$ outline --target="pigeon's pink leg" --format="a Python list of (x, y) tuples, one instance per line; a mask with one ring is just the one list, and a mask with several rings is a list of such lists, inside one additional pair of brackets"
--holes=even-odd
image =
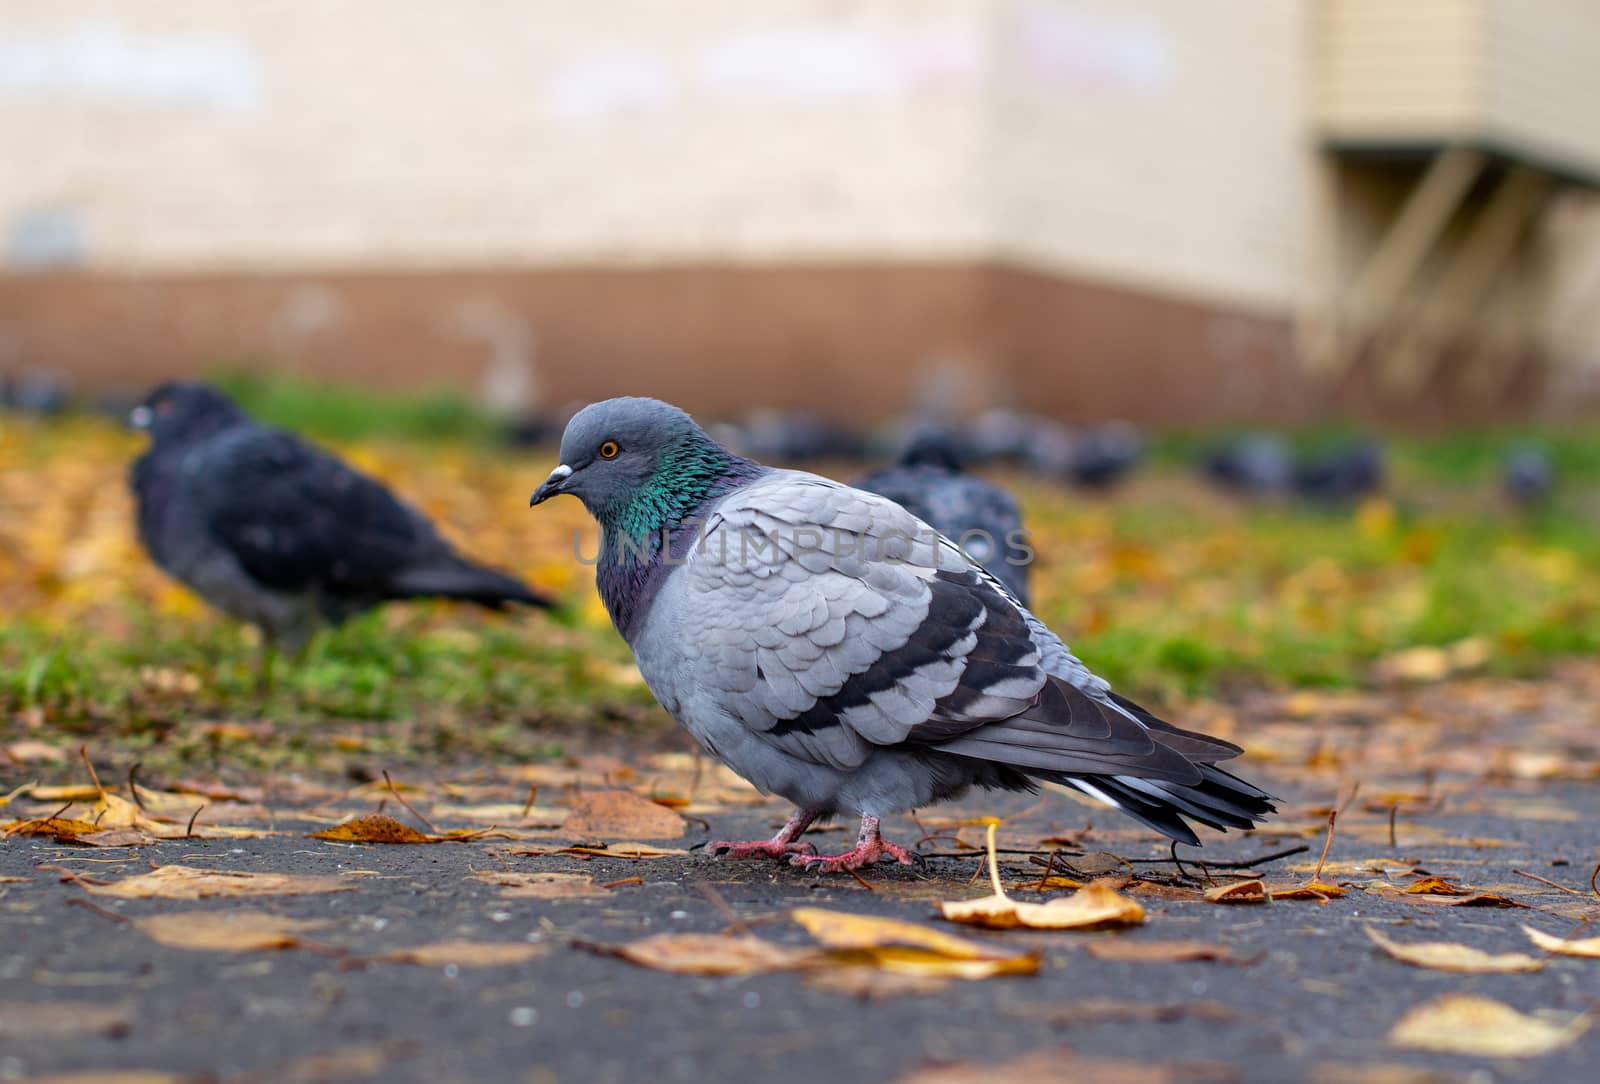
[(906, 865), (913, 865), (914, 857), (910, 851), (881, 839), (879, 817), (863, 815), (857, 845), (850, 851), (831, 856), (795, 855), (790, 860), (793, 865), (824, 872), (859, 869), (879, 861), (885, 857), (890, 857)]
[(819, 815), (817, 811), (797, 810), (778, 833), (770, 840), (747, 842), (715, 841), (708, 844), (708, 850), (717, 855), (732, 859), (743, 859), (759, 857), (780, 858), (790, 855), (801, 856), (815, 854), (815, 849), (812, 844), (798, 841), (800, 837)]

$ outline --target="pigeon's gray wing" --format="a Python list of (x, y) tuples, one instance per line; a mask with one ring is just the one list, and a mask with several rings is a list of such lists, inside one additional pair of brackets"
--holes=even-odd
[(956, 548), (891, 501), (806, 474), (776, 471), (724, 500), (711, 515), (702, 544), (685, 566), (683, 627), (696, 630), (686, 646), (691, 680), (719, 692), (719, 701), (748, 728), (791, 756), (838, 768), (857, 767), (878, 747), (913, 743), (1014, 766), (1041, 776), (1111, 774), (1197, 785), (1203, 778), (1197, 763), (1236, 755), (1237, 747), (1181, 731), (1184, 753), (1115, 701), (1065, 647)]

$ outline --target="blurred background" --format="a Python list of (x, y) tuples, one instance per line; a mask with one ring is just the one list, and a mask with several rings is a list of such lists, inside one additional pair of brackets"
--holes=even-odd
[(1586, 0), (1278, 0), (777, 0), (745, 5), (644, 1), (289, 4), (264, 0), (5, 0), (0, 18), (0, 371), (56, 373), (82, 391), (137, 390), (160, 376), (234, 366), (393, 386), (456, 387), (500, 411), (532, 411), (627, 391), (660, 395), (707, 413), (746, 411), (754, 400), (868, 422), (915, 404), (962, 410), (1021, 405), (1076, 421), (1112, 416), (1168, 425), (1363, 417), (1441, 423), (1589, 411), (1600, 391), (1600, 14)]
[(575, 624), (489, 622), (428, 606), (395, 607), (324, 640), (287, 694), (314, 712), (385, 718), (429, 702), (530, 724), (591, 708), (605, 687), (625, 714), (647, 704), (570, 549), (580, 509), (524, 509), (572, 404), (619, 394), (655, 394), (688, 408), (745, 451), (847, 477), (890, 460), (915, 427), (947, 427), (972, 467), (1013, 489), (1040, 541), (1036, 605), (1108, 676), (1154, 696), (1202, 695), (1238, 682), (1350, 684), (1498, 668), (1532, 673), (1600, 647), (1600, 440), (1589, 431), (1600, 390), (1600, 7), (1580, 0), (775, 0), (737, 5), (655, 0), (282, 3), (265, 0), (0, 0), (0, 609), (0, 693), (15, 710), (91, 720), (177, 696), (218, 704), (247, 689), (249, 646), (147, 565), (133, 540), (121, 475), (141, 446), (112, 422), (156, 381), (174, 376), (216, 378), (269, 421), (306, 431), (396, 487), (476, 552), (574, 600)]

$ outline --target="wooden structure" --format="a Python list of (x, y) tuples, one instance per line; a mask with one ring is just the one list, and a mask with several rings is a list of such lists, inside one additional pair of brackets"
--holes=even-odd
[(1390, 398), (1412, 398), (1443, 389), (1480, 398), (1495, 398), (1560, 332), (1548, 324), (1541, 237), (1544, 219), (1564, 191), (1600, 184), (1600, 10), (1585, 0), (1548, 0), (1532, 5), (1509, 0), (1322, 0), (1313, 27), (1313, 130), (1319, 149), (1314, 273), (1300, 330), (1307, 369), (1335, 381), (1361, 370)]

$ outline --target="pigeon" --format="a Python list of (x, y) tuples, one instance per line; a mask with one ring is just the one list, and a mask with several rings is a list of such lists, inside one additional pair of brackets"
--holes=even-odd
[(1267, 434), (1253, 434), (1234, 439), (1206, 452), (1200, 465), (1204, 475), (1221, 488), (1242, 494), (1261, 496), (1277, 494), (1287, 490), (1294, 468), (1293, 455), (1283, 438)]
[(1380, 491), (1383, 481), (1383, 454), (1380, 446), (1371, 440), (1358, 440), (1303, 459), (1293, 467), (1290, 486), (1301, 498), (1324, 504), (1343, 504), (1355, 501)]
[(1509, 452), (1502, 462), (1502, 481), (1507, 496), (1515, 506), (1525, 509), (1537, 507), (1549, 498), (1555, 484), (1555, 469), (1550, 457), (1541, 447), (1523, 446)]
[(1084, 489), (1106, 491), (1115, 487), (1136, 467), (1143, 453), (1144, 443), (1142, 435), (1131, 423), (1120, 421), (1106, 424), (1077, 435), (1073, 441), (1068, 473), (1073, 483)]
[(963, 473), (963, 455), (949, 431), (929, 428), (913, 436), (895, 466), (866, 475), (855, 482), (855, 486), (889, 498), (946, 537), (955, 541), (972, 560), (981, 565), (1009, 589), (1014, 598), (1025, 606), (1029, 605), (1027, 570), (1034, 552), (1028, 547), (1017, 502), (1003, 488)]
[[(1217, 766), (1242, 751), (1231, 743), (1170, 725), (1113, 690), (990, 574), (907, 510), (884, 497), (806, 472), (770, 468), (721, 447), (682, 410), (651, 398), (618, 398), (590, 405), (573, 417), (562, 437), (559, 463), (530, 496), (532, 506), (564, 493), (577, 496), (602, 528), (596, 576), (599, 594), (653, 694), (706, 751), (761, 790), (792, 800), (797, 811), (771, 840), (711, 843), (713, 852), (736, 858), (771, 857), (823, 871), (854, 870), (887, 858), (910, 864), (911, 852), (882, 838), (880, 818), (982, 788), (1032, 791), (1042, 782), (1064, 785), (1123, 811), (1175, 841), (1199, 844), (1189, 820), (1218, 828), (1247, 828), (1276, 809), (1268, 794)], [(824, 857), (800, 837), (814, 820), (842, 813), (860, 816), (860, 832), (853, 849)]]
[(292, 434), (260, 426), (220, 391), (199, 383), (173, 382), (161, 385), (130, 413), (130, 424), (150, 432), (149, 450), (133, 464), (130, 481), (136, 499), (138, 536), (156, 564), (218, 609), (262, 628), (264, 680), (270, 678), (271, 653), (278, 647), (298, 652), (322, 623), (336, 624), (388, 600), (430, 597), (460, 599), (498, 610), (512, 603), (549, 608), (554, 602), (512, 576), (476, 565), (456, 553), (420, 512), (399, 500), (384, 486)]

